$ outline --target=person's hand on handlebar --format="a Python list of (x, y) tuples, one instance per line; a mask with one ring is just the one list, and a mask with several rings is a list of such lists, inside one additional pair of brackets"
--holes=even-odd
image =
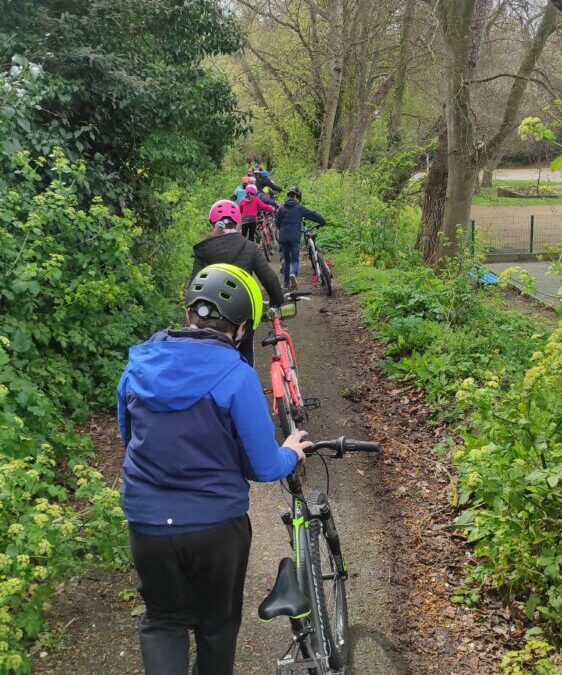
[(284, 447), (292, 449), (298, 456), (298, 460), (304, 464), (306, 460), (306, 456), (305, 451), (314, 444), (310, 441), (305, 440), (309, 434), (303, 430), (298, 430), (292, 434), (284, 441), (283, 446)]

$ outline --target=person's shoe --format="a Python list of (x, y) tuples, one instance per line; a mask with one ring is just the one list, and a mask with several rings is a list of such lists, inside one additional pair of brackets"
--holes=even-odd
[(287, 285), (282, 285), (281, 287), (283, 291), (289, 291), (290, 289), (291, 288)]
[(296, 291), (298, 288), (297, 278), (296, 278), (295, 274), (291, 274), (290, 277), (290, 282), (289, 286), (291, 291)]

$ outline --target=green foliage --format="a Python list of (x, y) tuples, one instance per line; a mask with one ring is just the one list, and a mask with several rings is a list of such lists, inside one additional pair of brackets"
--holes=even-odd
[(457, 416), (463, 411), (448, 404), (465, 378), (471, 377), (480, 382), (487, 381), (489, 372), (501, 373), (502, 387), (520, 377), (535, 347), (531, 337), (535, 332), (544, 335), (544, 329), (520, 314), (499, 309), (500, 299), (489, 295), (491, 289), (478, 289), (467, 274), (467, 268), (450, 266), (439, 277), (429, 268), (421, 266), (407, 269), (401, 268), (382, 270), (367, 265), (357, 267), (348, 254), (335, 255), (336, 267), (351, 290), (362, 294), (362, 303), (365, 316), (386, 345), (384, 366), (392, 377), (417, 379), (427, 391), (428, 398), (440, 415)]
[[(37, 637), (43, 626), (42, 614), (54, 584), (59, 578), (79, 570), (80, 563), (96, 557), (113, 566), (123, 566), (127, 558), (127, 545), (119, 492), (104, 486), (99, 473), (77, 463), (79, 457), (85, 456), (88, 446), (85, 438), (74, 434), (68, 425), (57, 414), (52, 402), (22, 373), (18, 379), (9, 379), (15, 372), (12, 365), (10, 344), (6, 336), (0, 336), (0, 364), (3, 382), (0, 386), (0, 492), (0, 547), (3, 552), (0, 556), (0, 673), (30, 673), (30, 668), (25, 649), (26, 642)], [(33, 393), (28, 412), (16, 413), (21, 407), (21, 393), (26, 390)], [(68, 499), (72, 496), (82, 504), (79, 511)], [(64, 458), (68, 468), (61, 470), (60, 458)]]
[(144, 225), (161, 226), (151, 208), (151, 194), (162, 178), (190, 179), (222, 158), (225, 148), (242, 129), (245, 117), (236, 111), (236, 102), (226, 78), (201, 66), (207, 56), (235, 52), (243, 42), (232, 15), (210, 0), (112, 0), (67, 2), (56, 0), (14, 0), (4, 5), (0, 18), (3, 63), (12, 63), (11, 71), (3, 76), (11, 88), (0, 93), (0, 163), (6, 175), (11, 171), (11, 158), (17, 150), (29, 150), (35, 159), (60, 146), (72, 162), (84, 157), (91, 171), (81, 193), (87, 198), (103, 193), (105, 202), (116, 207), (143, 205)]
[[(543, 122), (539, 117), (526, 117), (520, 124), (518, 131), (520, 138), (524, 141), (533, 138), (536, 142), (545, 140), (559, 149), (562, 148), (562, 144), (557, 139), (555, 131), (559, 131), (562, 126), (562, 99), (555, 99), (552, 104), (545, 107), (543, 111), (549, 119), (548, 123)], [(550, 167), (553, 172), (562, 169), (562, 154), (552, 160)]]
[[(548, 340), (546, 327), (516, 312), (504, 310), (500, 290), (477, 286), (469, 274), (473, 261), (453, 261), (439, 273), (396, 255), (386, 269), (371, 266), (381, 255), (365, 255), (364, 242), (352, 236), (339, 242), (344, 251), (335, 255), (335, 270), (352, 292), (360, 294), (364, 317), (386, 346), (382, 364), (392, 377), (414, 379), (424, 387), (437, 415), (464, 423), (464, 446), (453, 456), (458, 468), (460, 489), (454, 505), (462, 510), (454, 525), (465, 530), (478, 558), (478, 565), (470, 573), (467, 587), (457, 590), (452, 600), (473, 606), (479, 602), (482, 587), (495, 588), (509, 601), (524, 601), (529, 621), (540, 622), (552, 641), (559, 641), (562, 622), (562, 551), (560, 538), (562, 505), (562, 324)], [(505, 658), (505, 673), (555, 673), (554, 661), (531, 649)], [(552, 271), (561, 273), (556, 263)]]
[[(417, 258), (412, 249), (420, 222), (421, 213), (419, 207), (402, 193), (413, 164), (413, 152), (391, 158), (374, 165), (369, 165), (354, 173), (340, 173), (332, 170), (310, 178), (310, 167), (294, 160), (283, 162), (275, 168), (275, 174), (285, 187), (292, 183), (299, 184), (303, 192), (303, 205), (318, 211), (327, 219), (329, 226), (320, 230), (319, 245), (326, 251), (340, 251), (344, 248), (353, 247), (366, 261), (384, 266), (395, 266), (399, 260), (413, 260)], [(399, 178), (392, 178), (392, 171), (397, 171)]]
[(475, 581), (489, 583), (505, 592), (510, 599), (517, 598), (525, 600), (528, 618), (538, 617), (558, 633), (562, 622), (562, 587), (560, 583), (562, 563), (562, 544), (560, 537), (562, 500), (562, 323), (543, 348), (532, 355), (533, 366), (507, 391), (502, 391), (497, 377), (491, 376), (488, 382), (479, 387), (472, 379), (466, 380), (456, 397), (460, 403), (473, 411), (473, 425), (477, 432), (465, 432), (465, 445), (455, 454), (460, 480), (459, 503), (468, 507), (455, 523), (466, 530), (480, 558), (480, 564), (471, 574)]
[(560, 675), (562, 672), (562, 664), (560, 658), (555, 656), (550, 658), (555, 647), (544, 641), (532, 639), (528, 641), (522, 650), (512, 651), (505, 655), (502, 660), (500, 666), (500, 672), (504, 675)]
[[(173, 313), (171, 302), (156, 293), (150, 266), (134, 262), (133, 249), (142, 232), (131, 212), (113, 215), (98, 197), (79, 209), (80, 195), (88, 175), (84, 162), (70, 163), (58, 149), (49, 157), (32, 161), (25, 151), (17, 154), (10, 186), (0, 191), (0, 486), (0, 612), (0, 673), (28, 673), (24, 644), (37, 636), (43, 625), (42, 613), (54, 583), (91, 559), (122, 567), (128, 556), (119, 492), (105, 487), (99, 474), (82, 465), (90, 449), (86, 438), (75, 433), (68, 418), (83, 419), (91, 402), (113, 404), (115, 386), (128, 346), (134, 335), (145, 335)], [(40, 176), (47, 167), (51, 179), (45, 180)]]
[[(110, 404), (119, 367), (123, 360), (123, 350), (131, 335), (146, 333), (161, 318), (149, 266), (134, 262), (132, 248), (141, 231), (132, 213), (127, 211), (121, 216), (113, 215), (98, 197), (83, 209), (78, 207), (81, 185), (88, 179), (84, 162), (72, 164), (57, 149), (51, 157), (31, 162), (27, 153), (19, 153), (14, 160), (16, 167), (14, 185), (4, 193), (0, 210), (0, 333), (9, 338), (13, 352), (13, 386), (19, 389), (17, 401), (19, 411), (33, 412), (30, 402), (34, 390), (29, 388), (28, 381), (46, 393), (54, 405), (67, 408), (75, 414), (85, 413), (91, 396)], [(41, 180), (40, 169), (49, 166), (54, 177), (46, 184)]]

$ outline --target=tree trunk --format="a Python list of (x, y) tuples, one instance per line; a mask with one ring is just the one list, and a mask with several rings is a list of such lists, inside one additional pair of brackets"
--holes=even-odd
[(371, 96), (369, 100), (359, 115), (347, 141), (346, 145), (340, 155), (335, 159), (334, 166), (339, 170), (354, 170), (360, 167), (364, 145), (369, 128), (380, 105), (384, 100), (388, 94), (393, 84), (394, 80), (393, 76), (389, 75), (375, 92)]
[(330, 11), (330, 29), (332, 49), (332, 64), (330, 84), (326, 92), (325, 109), (319, 143), (317, 159), (317, 169), (326, 171), (330, 162), (333, 130), (340, 97), (343, 75), (344, 56), (343, 43), (343, 4), (341, 0), (332, 0)]
[(429, 168), (422, 215), (422, 225), (416, 241), (416, 249), (420, 251), (426, 264), (434, 265), (439, 258), (440, 252), (440, 234), (444, 219), (446, 200), (446, 193), (448, 169), (448, 157), (447, 128), (445, 114), (444, 112), (438, 123), (438, 142), (433, 160)]
[(394, 92), (388, 142), (389, 147), (399, 145), (401, 138), (401, 134), (400, 130), (401, 126), (403, 101), (406, 81), (406, 76), (409, 54), (409, 44), (411, 29), (413, 21), (416, 0), (406, 0), (406, 6), (402, 22), (402, 26), (398, 62), (396, 73), (396, 82)]
[(495, 167), (489, 165), (484, 167), (481, 185), (482, 188), (492, 188), (493, 184), (493, 174)]
[(448, 156), (447, 201), (443, 228), (442, 253), (450, 258), (459, 253), (464, 243), (464, 233), (470, 217), (471, 204), (478, 171), (475, 153), (474, 132), (471, 115), (470, 90), (465, 78), (466, 72), (465, 64), (461, 60), (451, 63), (449, 72), (447, 114), (448, 144)]

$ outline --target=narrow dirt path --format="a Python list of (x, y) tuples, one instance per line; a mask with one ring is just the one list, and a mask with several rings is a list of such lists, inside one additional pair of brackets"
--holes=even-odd
[[(393, 601), (391, 582), (393, 574), (393, 524), (379, 476), (381, 458), (354, 455), (330, 463), (330, 496), (351, 573), (348, 590), (354, 657), (353, 673), (357, 675), (399, 675), (409, 672), (408, 657), (397, 650), (391, 636)], [(315, 289), (310, 301), (299, 302), (299, 316), (289, 324), (300, 361), (300, 384), (304, 396), (318, 396), (323, 407), (311, 413), (306, 427), (312, 439), (333, 438), (343, 433), (351, 437), (365, 438), (369, 436), (362, 417), (361, 397), (352, 394), (361, 391), (365, 377), (364, 365), (365, 359), (360, 340), (364, 330), (353, 302), (340, 289), (336, 298), (328, 299)], [(279, 559), (289, 553), (286, 533), (278, 516), (284, 507), (284, 498), (278, 486), (258, 485), (252, 488), (252, 516), (255, 533), (246, 593), (246, 615), (241, 634), (237, 673), (264, 673), (275, 655), (279, 656), (290, 641), (290, 632), (284, 620), (264, 625), (257, 620), (255, 609), (274, 581)], [(325, 485), (324, 468), (318, 459), (310, 459), (307, 468), (307, 483), (310, 488)], [(270, 352), (257, 347), (262, 380), (266, 381)], [(312, 288), (301, 282), (301, 290)]]
[[(323, 408), (311, 413), (307, 429), (314, 440), (341, 435), (384, 440), (385, 450), (381, 456), (351, 455), (342, 460), (330, 462), (330, 495), (350, 570), (348, 592), (354, 660), (350, 675), (423, 675), (437, 672), (449, 675), (487, 675), (496, 671), (498, 634), (507, 635), (499, 608), (495, 608), (494, 621), (483, 610), (477, 618), (463, 607), (450, 606), (449, 596), (471, 558), (462, 543), (453, 539), (447, 529), (452, 517), (448, 492), (450, 473), (430, 449), (441, 436), (441, 427), (428, 425), (429, 411), (422, 394), (413, 386), (389, 382), (376, 366), (382, 350), (364, 326), (355, 302), (336, 284), (336, 296), (330, 300), (315, 289), (310, 301), (299, 303), (299, 316), (289, 324), (300, 361), (300, 382), (304, 396), (319, 396)], [(50, 646), (36, 648), (34, 673), (38, 675), (130, 675), (143, 673), (137, 636), (139, 600), (125, 602), (118, 594), (135, 586), (134, 574), (94, 572), (61, 586), (52, 601)], [(257, 618), (257, 607), (274, 582), (279, 558), (289, 554), (286, 532), (279, 517), (286, 503), (278, 485), (252, 485), (251, 508), (254, 536), (246, 587), (244, 619), (239, 641), (236, 675), (271, 673), (274, 658), (281, 655), (291, 639), (285, 620), (262, 624)], [(111, 484), (118, 478), (123, 455), (112, 414), (95, 415), (90, 430), (96, 447), (97, 464)], [(324, 470), (317, 458), (307, 463), (308, 487), (324, 486)], [(270, 352), (258, 346), (263, 327), (257, 338), (258, 366), (267, 387)], [(306, 268), (301, 288), (307, 289)]]

